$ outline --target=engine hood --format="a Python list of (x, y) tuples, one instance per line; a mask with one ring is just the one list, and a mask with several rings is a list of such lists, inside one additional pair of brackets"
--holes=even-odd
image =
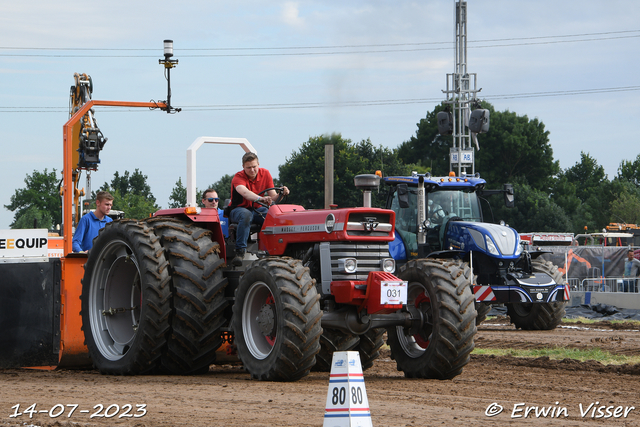
[(520, 239), (518, 233), (513, 229), (509, 227), (495, 224), (474, 222), (458, 221), (449, 221), (447, 233), (447, 239), (449, 243), (453, 248), (465, 251), (478, 250), (484, 252), (489, 256), (510, 259), (515, 259), (519, 257), (521, 252)]
[(300, 205), (272, 205), (268, 212), (260, 236), (260, 248), (266, 251), (271, 255), (280, 255), (285, 252), (287, 245), (339, 241), (366, 242), (383, 242), (387, 244), (394, 239), (395, 212), (391, 210), (361, 207), (323, 210), (306, 210)]

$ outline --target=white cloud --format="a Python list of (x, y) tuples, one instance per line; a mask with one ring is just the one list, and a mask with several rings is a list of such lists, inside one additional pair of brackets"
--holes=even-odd
[(305, 19), (299, 16), (299, 6), (297, 2), (287, 2), (283, 4), (281, 16), (284, 23), (293, 27), (302, 28), (305, 24)]

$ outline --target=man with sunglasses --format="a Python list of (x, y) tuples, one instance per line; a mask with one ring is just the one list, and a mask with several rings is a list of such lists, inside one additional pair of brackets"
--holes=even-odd
[(214, 189), (208, 188), (210, 189), (205, 190), (202, 197), (202, 202), (205, 208), (210, 208), (217, 209), (220, 220), (220, 224), (225, 238), (228, 238), (228, 219), (223, 216), (223, 210), (219, 208), (219, 198), (217, 193)]

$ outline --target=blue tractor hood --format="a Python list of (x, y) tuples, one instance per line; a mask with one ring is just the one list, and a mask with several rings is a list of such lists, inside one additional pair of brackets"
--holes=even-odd
[(467, 252), (472, 251), (479, 251), (484, 253), (488, 256), (508, 260), (515, 260), (519, 258), (522, 252), (522, 247), (518, 233), (511, 227), (495, 224), (463, 221), (449, 220), (446, 226), (445, 244), (451, 249)]

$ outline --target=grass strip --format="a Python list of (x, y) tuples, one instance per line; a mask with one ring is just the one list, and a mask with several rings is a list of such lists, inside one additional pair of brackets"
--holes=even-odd
[[(595, 318), (593, 319), (582, 317), (576, 318), (563, 318), (561, 322), (568, 323), (576, 323), (580, 322), (584, 324), (590, 324), (602, 322), (602, 319)], [(631, 324), (636, 325), (640, 327), (640, 320), (609, 320), (610, 323), (615, 324)]]
[(640, 356), (633, 356), (613, 354), (596, 347), (588, 349), (565, 348), (557, 347), (555, 348), (527, 349), (517, 349), (509, 348), (505, 349), (485, 348), (477, 348), (473, 350), (472, 354), (485, 355), (508, 356), (528, 358), (549, 357), (550, 359), (561, 360), (567, 358), (577, 360), (583, 362), (589, 360), (595, 360), (605, 365), (640, 364)]

